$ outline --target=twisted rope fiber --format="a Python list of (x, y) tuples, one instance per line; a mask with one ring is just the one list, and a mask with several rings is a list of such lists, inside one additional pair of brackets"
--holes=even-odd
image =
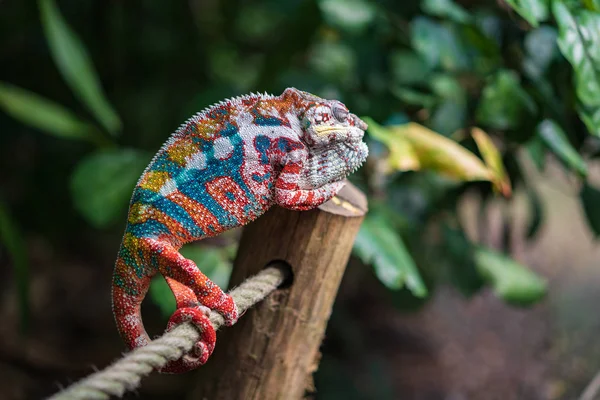
[[(103, 370), (92, 374), (51, 397), (50, 400), (82, 399), (107, 399), (111, 396), (121, 397), (125, 392), (130, 391), (139, 386), (142, 377), (164, 366), (170, 361), (178, 359), (191, 350), (194, 344), (199, 338), (199, 332), (193, 325), (186, 323), (180, 325), (143, 347), (136, 349)], [(241, 314), (275, 290), (285, 279), (284, 272), (278, 267), (268, 267), (229, 292), (233, 298)], [(211, 310), (209, 318), (215, 329), (219, 329), (224, 323), (223, 316)]]

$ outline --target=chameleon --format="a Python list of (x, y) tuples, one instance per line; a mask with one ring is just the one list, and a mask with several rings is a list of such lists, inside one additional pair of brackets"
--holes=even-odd
[(363, 139), (367, 124), (347, 109), (339, 100), (328, 100), (294, 88), (288, 88), (279, 96), (254, 93), (221, 101), (192, 116), (177, 129), (155, 155), (135, 186), (129, 206), (125, 231), (117, 257), (112, 280), (112, 308), (118, 330), (129, 350), (146, 345), (151, 342), (141, 319), (141, 304), (148, 290), (152, 277), (158, 273), (163, 275), (175, 297), (176, 308), (167, 325), (167, 331), (184, 321), (194, 324), (202, 334), (190, 353), (178, 360), (169, 362), (160, 372), (179, 373), (190, 371), (205, 363), (215, 348), (216, 334), (207, 316), (212, 309), (222, 315), (227, 326), (234, 324), (239, 316), (233, 299), (203, 274), (192, 261), (182, 256), (179, 251), (184, 244), (217, 235), (227, 230), (244, 225), (256, 219), (274, 205), (300, 211), (312, 209), (332, 198), (345, 185), (345, 177), (360, 167), (367, 157), (368, 149)]

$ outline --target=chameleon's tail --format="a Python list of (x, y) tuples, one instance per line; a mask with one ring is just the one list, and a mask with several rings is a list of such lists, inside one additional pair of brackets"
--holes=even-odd
[[(136, 250), (131, 248), (132, 244), (123, 243), (116, 264), (113, 276), (112, 293), (112, 304), (113, 312), (119, 333), (129, 349), (143, 346), (149, 343), (150, 339), (143, 325), (141, 314), (141, 304), (149, 288), (152, 274), (142, 273), (143, 269), (140, 267), (145, 260), (136, 260), (135, 255), (140, 253)], [(129, 265), (133, 263), (137, 265)]]

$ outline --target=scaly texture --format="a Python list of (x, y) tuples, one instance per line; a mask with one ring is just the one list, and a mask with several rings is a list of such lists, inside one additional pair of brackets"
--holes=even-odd
[(204, 363), (214, 348), (215, 334), (207, 319), (208, 311), (212, 310), (222, 314), (226, 325), (232, 325), (238, 319), (238, 310), (234, 301), (200, 271), (192, 261), (178, 253), (183, 244), (219, 234), (229, 229), (243, 225), (259, 217), (274, 204), (294, 210), (306, 210), (316, 207), (333, 197), (342, 186), (346, 176), (360, 166), (367, 157), (367, 148), (362, 139), (367, 125), (337, 100), (327, 100), (290, 87), (280, 96), (253, 94), (223, 101), (193, 116), (176, 131), (154, 157), (137, 184), (132, 197), (126, 230), (116, 263), (113, 281), (113, 310), (119, 332), (130, 349), (147, 345), (150, 341), (141, 321), (140, 305), (156, 272), (163, 274), (176, 299), (177, 310), (169, 322), (169, 329), (184, 321), (192, 322), (203, 333), (193, 350), (203, 357), (185, 357), (164, 367), (161, 372), (178, 373), (193, 369)]

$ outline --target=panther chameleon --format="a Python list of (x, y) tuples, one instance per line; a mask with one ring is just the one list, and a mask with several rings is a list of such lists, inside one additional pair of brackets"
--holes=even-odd
[(206, 277), (193, 262), (180, 254), (179, 249), (186, 243), (217, 235), (232, 228), (244, 225), (256, 219), (274, 205), (294, 210), (312, 209), (332, 198), (344, 184), (346, 176), (363, 164), (369, 150), (362, 140), (367, 125), (337, 100), (327, 100), (293, 88), (288, 88), (281, 95), (251, 94), (222, 101), (196, 114), (179, 127), (156, 154), (135, 187), (130, 204), (127, 224), (114, 271), (112, 290), (113, 310), (119, 332), (130, 349), (148, 344), (150, 339), (143, 326), (140, 309), (152, 277), (158, 272), (164, 276), (175, 297), (177, 309), (170, 319), (167, 330), (186, 320), (196, 325), (202, 334), (191, 353), (166, 365), (160, 372), (177, 373), (189, 371), (205, 363), (215, 347), (216, 334), (207, 317), (210, 309), (223, 315), (226, 325), (235, 324), (239, 313), (232, 298)]

